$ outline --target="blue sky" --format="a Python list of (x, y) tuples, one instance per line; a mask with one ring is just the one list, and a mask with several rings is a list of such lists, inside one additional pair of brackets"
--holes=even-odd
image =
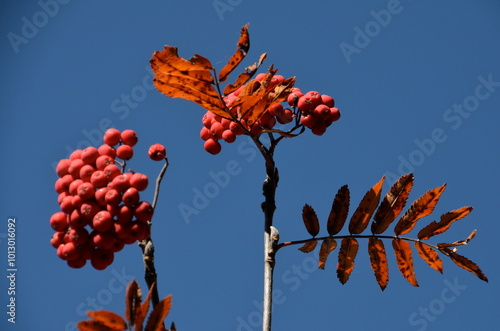
[[(374, 1), (362, 4), (345, 1), (228, 1), (94, 1), (45, 0), (1, 4), (1, 49), (0, 148), (3, 160), (0, 241), (3, 274), (7, 275), (7, 219), (16, 218), (16, 325), (7, 322), (8, 284), (4, 275), (1, 282), (1, 330), (73, 330), (75, 322), (85, 319), (84, 312), (93, 307), (124, 313), (124, 286), (133, 277), (145, 288), (140, 249), (132, 244), (116, 255), (114, 263), (104, 271), (68, 268), (48, 242), (52, 234), (48, 219), (57, 209), (54, 164), (71, 150), (96, 143), (106, 127), (136, 130), (140, 138), (130, 167), (155, 178), (161, 166), (147, 159), (146, 150), (153, 142), (166, 145), (171, 165), (164, 179), (153, 228), (161, 297), (173, 294), (173, 307), (167, 321), (174, 320), (180, 330), (258, 330), (262, 295), (262, 236), (261, 187), (264, 176), (263, 160), (245, 139), (239, 138), (233, 145), (223, 144), (223, 152), (215, 157), (205, 152), (199, 134), (203, 109), (193, 103), (165, 97), (151, 87), (150, 54), (166, 45), (178, 46), (180, 55), (186, 58), (197, 52), (221, 69), (233, 51), (242, 25), (250, 23), (251, 50), (243, 66), (252, 64), (263, 51), (269, 54), (263, 69), (273, 63), (285, 77), (297, 76), (296, 87), (332, 95), (343, 115), (321, 138), (307, 133), (298, 138), (284, 141), (277, 147), (276, 160), (280, 173), (275, 223), (284, 241), (308, 238), (300, 216), (304, 202), (314, 206), (324, 226), (335, 192), (346, 183), (351, 188), (352, 211), (368, 189), (386, 173), (385, 193), (394, 177), (413, 170), (416, 180), (410, 199), (414, 200), (429, 189), (449, 183), (434, 213), (419, 222), (419, 228), (448, 211), (470, 204), (475, 211), (432, 242), (463, 240), (474, 229), (478, 230), (475, 240), (458, 251), (478, 264), (490, 279), (488, 285), (446, 259), (442, 276), (416, 257), (415, 266), (420, 288), (411, 287), (400, 274), (388, 242), (390, 280), (387, 289), (381, 293), (370, 268), (365, 242), (361, 242), (355, 268), (349, 282), (342, 286), (335, 277), (335, 251), (323, 272), (314, 267), (317, 254), (306, 255), (290, 247), (279, 252), (275, 275), (276, 303), (273, 318), (274, 330), (427, 330), (462, 329), (495, 330), (498, 324), (499, 263), (494, 254), (500, 225), (498, 217), (500, 92), (499, 48), (500, 6), (497, 1)], [(214, 176), (237, 164), (238, 169), (198, 211), (197, 215), (183, 217), (178, 206), (192, 205), (197, 192), (214, 186)], [(151, 201), (152, 187), (142, 196)]]

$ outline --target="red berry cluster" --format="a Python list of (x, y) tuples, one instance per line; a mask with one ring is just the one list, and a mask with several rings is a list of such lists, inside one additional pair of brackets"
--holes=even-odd
[[(293, 88), (287, 99), (288, 105), (292, 108), (286, 108), (280, 103), (271, 105), (254, 124), (247, 125), (245, 116), (238, 121), (227, 119), (208, 111), (202, 118), (203, 127), (200, 132), (200, 137), (205, 141), (204, 145), (204, 149), (208, 152), (215, 155), (220, 152), (222, 147), (219, 141), (223, 140), (230, 144), (236, 140), (236, 136), (244, 134), (259, 137), (264, 130), (273, 128), (277, 123), (282, 124), (286, 124), (292, 122), (294, 118), (300, 118), (300, 123), (306, 127), (310, 128), (313, 134), (321, 135), (325, 132), (327, 127), (340, 118), (340, 112), (338, 108), (334, 107), (334, 99), (327, 95), (323, 95), (313, 91), (307, 92), (305, 95), (299, 88)], [(241, 91), (245, 85), (224, 97), (224, 102), (234, 118), (238, 117), (238, 107), (233, 107), (233, 103), (237, 100)], [(286, 79), (280, 75), (274, 75), (267, 88), (269, 92)], [(261, 73), (256, 76), (256, 81), (262, 81), (267, 74)]]
[(113, 262), (114, 254), (122, 249), (124, 245), (149, 238), (150, 232), (149, 223), (153, 214), (153, 209), (149, 202), (141, 201), (139, 192), (145, 190), (148, 185), (148, 177), (142, 173), (123, 172), (119, 165), (123, 163), (116, 159), (130, 160), (133, 155), (133, 147), (138, 141), (136, 133), (130, 129), (121, 132), (116, 129), (108, 129), (104, 135), (104, 144), (97, 148), (89, 147), (82, 150), (76, 150), (66, 159), (60, 160), (56, 168), (57, 177), (55, 186), (61, 211), (53, 214), (50, 219), (50, 225), (56, 231), (51, 240), (53, 247), (57, 249), (57, 255), (73, 268), (82, 268), (89, 259), (94, 269), (103, 270)]

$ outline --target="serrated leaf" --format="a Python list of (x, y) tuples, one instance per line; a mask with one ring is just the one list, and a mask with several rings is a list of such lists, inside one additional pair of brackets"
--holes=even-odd
[(426, 245), (421, 242), (415, 242), (415, 248), (416, 248), (419, 255), (429, 266), (442, 274), (443, 272), (443, 264), (438, 254), (433, 248)]
[(323, 240), (320, 250), (319, 255), (318, 267), (323, 270), (325, 267), (326, 262), (329, 255), (337, 246), (337, 242), (332, 238), (327, 238)]
[[(143, 323), (146, 317), (149, 310), (149, 306), (151, 301), (152, 293), (153, 295), (153, 290), (157, 283), (153, 283), (150, 288), (148, 292), (147, 296), (145, 300), (141, 305), (137, 307), (136, 313), (135, 326), (135, 331), (142, 331), (143, 329)], [(145, 330), (148, 331), (150, 330)]]
[(122, 331), (127, 329), (127, 324), (125, 320), (119, 315), (113, 312), (104, 310), (98, 311), (91, 311), (87, 312), (87, 315), (96, 321), (107, 327), (111, 330), (118, 331)]
[(379, 234), (383, 233), (401, 212), (407, 201), (410, 192), (413, 186), (414, 175), (411, 173), (402, 176), (395, 182), (384, 198), (373, 218), (373, 221), (371, 225), (371, 230), (373, 234)]
[(309, 241), (305, 243), (302, 247), (297, 250), (299, 250), (304, 253), (309, 253), (313, 251), (316, 248), (317, 244), (317, 240), (312, 240), (314, 241)]
[(441, 215), (439, 222), (434, 221), (429, 224), (425, 227), (420, 230), (418, 234), (418, 238), (422, 240), (426, 240), (433, 236), (444, 232), (449, 229), (449, 228), (454, 221), (461, 219), (468, 215), (472, 211), (473, 207), (467, 206), (449, 212), (445, 214)]
[(379, 238), (371, 237), (368, 242), (368, 249), (370, 260), (371, 266), (377, 281), (382, 291), (386, 288), (389, 278), (389, 273), (388, 262), (384, 245), (383, 241)]
[(344, 184), (338, 191), (332, 203), (332, 207), (328, 218), (327, 227), (328, 232), (330, 235), (334, 235), (340, 232), (346, 221), (349, 210), (350, 198), (350, 194), (348, 186)]
[(305, 204), (302, 211), (302, 216), (304, 224), (307, 230), (312, 237), (314, 237), (319, 233), (320, 229), (318, 218), (315, 211), (314, 210), (310, 205), (306, 204)]
[(164, 325), (163, 327), (164, 320), (168, 314), (170, 310), (172, 301), (171, 303), (172, 296), (169, 295), (157, 304), (157, 305), (153, 311), (150, 315), (146, 327), (146, 331), (160, 331), (164, 330)]
[(187, 60), (178, 56), (178, 51), (177, 47), (165, 46), (164, 50), (155, 52), (152, 57), (150, 63), (155, 76), (153, 81), (155, 86), (159, 91), (168, 96), (174, 98), (182, 98), (196, 103), (208, 110), (224, 118), (232, 118), (226, 111), (226, 107), (214, 87), (214, 79), (211, 72), (213, 69), (209, 60), (200, 55), (195, 54), (191, 59)]
[(237, 78), (234, 84), (227, 84), (223, 92), (224, 95), (227, 95), (233, 92), (242, 86), (250, 80), (257, 71), (261, 64), (263, 63), (267, 56), (267, 53), (263, 53), (260, 57), (258, 61), (251, 66), (245, 68), (245, 72), (240, 73)]
[(380, 181), (373, 186), (365, 195), (354, 213), (351, 218), (349, 225), (349, 232), (352, 234), (359, 234), (365, 230), (372, 215), (379, 203), (380, 199), (382, 186), (386, 176), (383, 176)]
[(444, 247), (444, 248), (440, 249), (453, 260), (452, 261), (460, 267), (475, 274), (478, 278), (486, 282), (488, 282), (488, 278), (486, 276), (476, 264), (470, 260), (465, 257), (460, 255), (448, 248)]
[(395, 235), (403, 235), (411, 231), (419, 219), (428, 215), (432, 213), (435, 207), (438, 202), (441, 195), (444, 191), (446, 187), (446, 184), (443, 184), (442, 186), (432, 189), (423, 194), (420, 198), (415, 201), (401, 218), (396, 225), (394, 231)]
[(141, 291), (138, 284), (134, 279), (127, 285), (126, 296), (126, 306), (125, 317), (129, 322), (130, 325), (134, 325), (136, 312), (137, 308), (141, 305), (142, 295)]
[(250, 41), (248, 32), (248, 28), (249, 24), (247, 24), (241, 28), (240, 37), (237, 44), (237, 48), (235, 52), (231, 57), (228, 62), (221, 70), (219, 76), (219, 81), (224, 82), (232, 71), (238, 66), (245, 57), (250, 47)]
[(392, 240), (392, 243), (398, 265), (399, 270), (406, 280), (413, 286), (419, 286), (415, 276), (414, 269), (411, 247), (407, 241), (396, 238)]
[(87, 321), (82, 321), (77, 323), (78, 330), (81, 331), (115, 331), (117, 330), (106, 326), (100, 322), (92, 320), (85, 320)]
[(339, 280), (344, 285), (348, 280), (354, 268), (354, 263), (357, 253), (359, 245), (356, 239), (351, 237), (346, 237), (348, 238), (343, 238), (339, 252), (339, 258), (337, 268), (337, 276)]

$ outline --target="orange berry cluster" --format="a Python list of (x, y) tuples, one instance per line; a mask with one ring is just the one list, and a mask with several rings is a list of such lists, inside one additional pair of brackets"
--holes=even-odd
[(99, 147), (88, 147), (82, 150), (76, 150), (66, 159), (60, 160), (56, 168), (58, 178), (55, 183), (55, 190), (59, 194), (58, 201), (61, 211), (53, 214), (50, 219), (50, 225), (56, 231), (51, 239), (52, 246), (57, 249), (57, 255), (73, 268), (82, 268), (89, 259), (91, 264), (96, 270), (103, 270), (113, 262), (114, 254), (122, 249), (124, 245), (147, 239), (151, 233), (149, 223), (153, 214), (151, 203), (141, 200), (139, 192), (145, 190), (148, 185), (148, 177), (142, 173), (123, 172), (119, 166), (121, 162), (116, 159), (128, 160), (133, 157), (133, 147), (138, 141), (136, 133), (131, 130), (119, 131), (113, 128), (106, 131), (103, 138), (104, 144)]
[[(274, 104), (267, 109), (255, 123), (248, 125), (244, 116), (238, 121), (224, 118), (209, 111), (206, 112), (202, 119), (203, 126), (200, 132), (200, 137), (205, 141), (204, 148), (209, 153), (214, 155), (220, 153), (222, 147), (219, 140), (223, 140), (230, 144), (235, 141), (237, 136), (244, 134), (258, 137), (262, 134), (263, 130), (269, 129), (273, 129), (276, 124), (287, 124), (291, 122), (295, 119), (302, 125), (311, 129), (312, 133), (318, 135), (322, 135), (331, 124), (340, 118), (340, 112), (338, 108), (334, 107), (334, 98), (314, 91), (310, 91), (304, 94), (299, 88), (293, 88), (291, 93), (287, 96), (287, 102), (290, 107), (285, 108), (281, 103)], [(238, 117), (238, 107), (233, 107), (233, 103), (238, 99), (240, 93), (245, 85), (224, 97), (224, 102), (234, 118)], [(286, 79), (280, 75), (274, 75), (267, 88), (269, 92)], [(256, 76), (256, 81), (262, 81), (266, 75), (262, 73)]]

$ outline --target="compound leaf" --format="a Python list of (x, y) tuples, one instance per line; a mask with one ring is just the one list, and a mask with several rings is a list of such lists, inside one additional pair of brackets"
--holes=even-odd
[(443, 264), (438, 254), (433, 248), (423, 244), (422, 242), (415, 242), (415, 248), (416, 248), (419, 255), (429, 266), (442, 274), (443, 272)]
[(304, 223), (305, 226), (307, 230), (312, 237), (314, 237), (319, 233), (320, 229), (318, 218), (315, 211), (314, 210), (310, 205), (306, 204), (305, 204), (302, 211), (302, 216)]
[(414, 269), (411, 247), (407, 241), (397, 238), (392, 240), (392, 244), (395, 252), (396, 258), (398, 265), (398, 267), (401, 273), (410, 284), (417, 287), (419, 286), (415, 276)]
[(449, 228), (453, 222), (460, 219), (465, 217), (471, 212), (473, 208), (469, 206), (465, 206), (456, 210), (451, 211), (445, 214), (441, 215), (439, 222), (434, 221), (429, 224), (425, 227), (420, 230), (418, 234), (418, 238), (422, 240), (426, 240), (433, 236), (444, 232), (449, 229)]
[(359, 245), (357, 240), (352, 237), (342, 238), (341, 247), (339, 253), (339, 258), (337, 268), (337, 276), (341, 283), (344, 284), (347, 282), (353, 270), (354, 266), (355, 257), (356, 257)]
[(323, 240), (320, 250), (319, 255), (318, 267), (323, 270), (325, 267), (326, 262), (329, 255), (337, 246), (337, 242), (332, 238), (327, 238)]
[(386, 288), (389, 278), (389, 273), (388, 262), (384, 245), (383, 241), (379, 238), (371, 237), (368, 242), (368, 249), (370, 260), (371, 266), (377, 281), (382, 291)]
[(382, 234), (400, 213), (406, 204), (409, 194), (413, 186), (414, 175), (411, 173), (402, 176), (395, 182), (384, 198), (373, 218), (373, 222), (371, 225), (371, 230), (373, 234)]
[(373, 186), (365, 195), (360, 203), (358, 207), (352, 216), (349, 225), (349, 232), (352, 234), (359, 234), (365, 230), (372, 215), (379, 203), (380, 199), (382, 186), (386, 176), (383, 176), (380, 181)]
[(432, 213), (435, 207), (438, 202), (441, 195), (444, 191), (446, 187), (446, 184), (443, 184), (442, 186), (432, 189), (423, 194), (420, 198), (415, 201), (401, 218), (396, 225), (394, 231), (395, 235), (403, 235), (407, 233), (412, 230), (416, 223), (419, 219), (428, 215)]
[(331, 236), (337, 234), (341, 230), (344, 225), (348, 215), (350, 199), (350, 193), (347, 185), (343, 185), (338, 191), (333, 201), (331, 210), (328, 218), (327, 227), (328, 232)]

